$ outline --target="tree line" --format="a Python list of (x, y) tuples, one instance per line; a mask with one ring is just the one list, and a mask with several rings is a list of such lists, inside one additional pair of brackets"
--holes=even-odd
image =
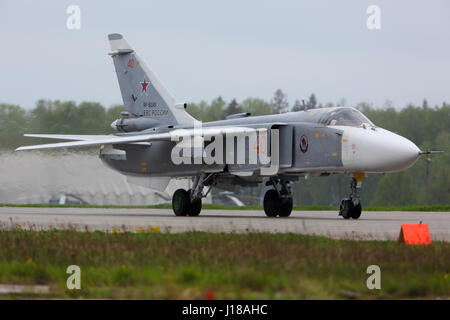
[[(422, 156), (413, 167), (404, 172), (380, 175), (376, 174), (369, 175), (363, 182), (362, 198), (365, 205), (450, 204), (450, 104), (443, 103), (439, 106), (430, 107), (425, 99), (421, 105), (409, 105), (401, 109), (396, 108), (389, 103), (381, 108), (375, 108), (369, 103), (360, 103), (354, 106), (361, 111), (376, 125), (404, 136), (412, 141), (422, 150), (441, 150), (445, 153), (429, 156)], [(120, 112), (124, 110), (122, 105), (114, 105), (108, 108), (96, 102), (84, 102), (39, 100), (34, 109), (26, 110), (17, 105), (0, 103), (0, 149), (7, 152), (21, 145), (41, 143), (37, 140), (23, 137), (23, 133), (97, 134), (114, 133), (109, 124), (120, 116)], [(197, 119), (205, 122), (224, 119), (228, 115), (243, 112), (250, 112), (253, 116), (344, 105), (346, 101), (336, 104), (331, 103), (321, 104), (313, 93), (305, 100), (296, 100), (291, 107), (286, 94), (279, 88), (269, 102), (258, 98), (247, 98), (240, 102), (234, 99), (228, 102), (219, 97), (209, 102), (204, 101), (188, 104), (187, 111)], [(337, 205), (341, 199), (348, 194), (350, 177), (346, 175), (334, 175), (327, 178), (311, 178), (296, 182), (294, 186), (294, 201), (296, 205)], [(244, 191), (246, 195), (252, 194), (255, 199), (259, 198), (259, 187)]]

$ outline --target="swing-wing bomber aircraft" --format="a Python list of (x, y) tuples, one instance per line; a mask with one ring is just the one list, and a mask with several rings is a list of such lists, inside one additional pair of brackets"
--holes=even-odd
[[(342, 200), (339, 214), (346, 218), (358, 219), (361, 213), (360, 191), (363, 179), (367, 173), (381, 173), (401, 171), (412, 166), (423, 152), (411, 141), (394, 133), (376, 126), (357, 109), (346, 107), (325, 108), (261, 116), (252, 116), (248, 113), (231, 115), (224, 120), (200, 123), (186, 112), (186, 103), (178, 103), (123, 37), (119, 34), (109, 34), (111, 52), (126, 112), (110, 125), (119, 133), (108, 135), (25, 134), (30, 137), (70, 140), (72, 141), (21, 147), (15, 150), (25, 150), (93, 146), (100, 146), (100, 158), (106, 165), (128, 176), (130, 182), (161, 190), (165, 189), (172, 178), (193, 178), (192, 188), (188, 190), (178, 189), (172, 197), (172, 207), (177, 216), (198, 216), (201, 210), (202, 200), (213, 186), (232, 191), (237, 186), (252, 186), (263, 182), (269, 187), (264, 196), (263, 206), (267, 216), (289, 216), (293, 206), (291, 182), (307, 176), (326, 176), (345, 173), (352, 175), (349, 197)], [(208, 146), (215, 161), (205, 156)]]

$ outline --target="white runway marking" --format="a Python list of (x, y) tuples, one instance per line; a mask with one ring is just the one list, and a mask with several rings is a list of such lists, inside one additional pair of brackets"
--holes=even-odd
[(199, 217), (175, 217), (171, 209), (115, 209), (93, 208), (43, 208), (21, 207), (0, 207), (0, 229), (7, 229), (20, 228), (38, 230), (55, 228), (60, 229), (67, 229), (71, 228), (82, 231), (87, 230), (92, 231), (97, 230), (109, 232), (114, 228), (118, 231), (130, 231), (135, 232), (137, 228), (143, 228), (147, 231), (152, 227), (158, 226), (162, 232), (172, 232), (197, 231), (234, 233), (257, 232), (274, 232), (319, 235), (335, 238), (346, 239), (397, 240), (400, 230), (401, 224), (412, 224), (421, 222), (428, 225), (432, 240), (450, 241), (450, 212), (376, 212), (364, 211), (358, 220), (344, 220), (334, 211), (294, 211), (289, 218), (267, 218), (263, 211), (243, 210), (203, 210)]

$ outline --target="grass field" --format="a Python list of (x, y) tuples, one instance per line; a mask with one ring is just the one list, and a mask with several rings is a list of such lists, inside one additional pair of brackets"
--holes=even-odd
[[(450, 298), (450, 243), (436, 242), (428, 246), (407, 246), (390, 241), (358, 241), (335, 240), (319, 237), (284, 234), (253, 233), (249, 234), (212, 234), (197, 232), (173, 234), (147, 233), (116, 233), (61, 231), (0, 231), (0, 284), (11, 284), (48, 285), (51, 293), (44, 295), (16, 294), (5, 297), (109, 298), (204, 299), (205, 295), (219, 299), (275, 299), (422, 298)], [(66, 267), (74, 264), (81, 267), (81, 290), (67, 290), (66, 285)], [(381, 267), (381, 290), (367, 290), (367, 266), (376, 264)]]
[[(422, 211), (445, 212), (450, 212), (450, 205), (412, 205), (408, 206), (364, 206), (362, 210), (369, 211)], [(9, 206), (10, 207), (68, 207), (91, 208), (149, 208), (164, 209), (171, 208), (171, 204), (163, 204), (144, 206), (128, 206), (106, 205), (70, 205), (48, 204), (0, 204), (1, 207)], [(203, 204), (202, 208), (205, 210), (263, 210), (263, 206), (245, 206), (241, 207), (235, 206), (227, 206), (212, 204)], [(339, 209), (337, 206), (322, 206), (316, 205), (314, 206), (294, 206), (293, 210), (304, 211), (330, 210), (335, 211)]]

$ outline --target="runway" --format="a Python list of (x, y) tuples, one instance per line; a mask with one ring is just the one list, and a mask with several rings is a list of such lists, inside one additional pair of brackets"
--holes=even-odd
[(95, 208), (45, 208), (23, 207), (0, 207), (0, 230), (17, 228), (39, 230), (54, 229), (73, 229), (81, 231), (96, 231), (116, 232), (126, 231), (137, 232), (147, 231), (174, 232), (197, 231), (235, 233), (260, 232), (278, 232), (285, 233), (289, 232), (301, 234), (318, 235), (342, 239), (387, 240), (397, 240), (400, 230), (401, 224), (423, 223), (428, 224), (432, 240), (450, 241), (450, 212), (377, 212), (363, 211), (359, 220), (344, 220), (334, 211), (294, 211), (289, 218), (267, 218), (263, 211), (243, 210), (205, 210), (197, 217), (175, 217), (171, 209), (117, 209)]

